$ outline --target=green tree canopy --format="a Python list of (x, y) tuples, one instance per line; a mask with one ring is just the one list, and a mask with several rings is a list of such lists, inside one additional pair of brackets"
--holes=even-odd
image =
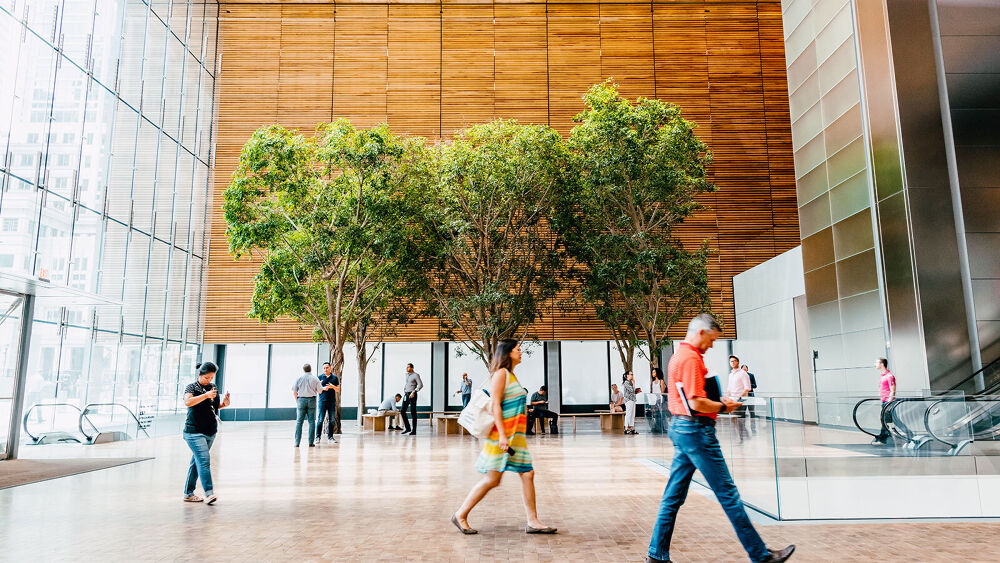
[(572, 156), (574, 185), (564, 191), (554, 223), (577, 267), (572, 270), (583, 285), (582, 295), (613, 334), (624, 366), (631, 370), (636, 346), (641, 342), (647, 343), (651, 362), (658, 363), (660, 346), (667, 342), (668, 329), (685, 316), (708, 309), (710, 302), (706, 264), (709, 252), (706, 244), (695, 250), (685, 250), (672, 229), (700, 207), (695, 197), (716, 188), (706, 180), (706, 166), (711, 162), (707, 147), (694, 135), (694, 123), (684, 120), (677, 106), (657, 100), (640, 98), (633, 104), (621, 96), (610, 81), (592, 87), (585, 98), (588, 108), (575, 119), (580, 123), (573, 130), (568, 142)]
[(355, 343), (360, 367), (359, 416), (364, 410), (364, 374), (368, 360), (366, 343), (373, 332), (387, 333), (400, 319), (393, 304), (406, 297), (413, 285), (408, 282), (416, 230), (413, 190), (428, 172), (422, 138), (396, 138), (384, 125), (368, 129), (355, 129), (346, 119), (319, 126), (313, 138), (275, 125), (257, 130), (243, 148), (231, 185), (222, 193), (230, 252), (237, 258), (248, 253), (261, 261), (248, 316), (269, 323), (285, 315), (314, 328), (314, 339), (329, 342), (334, 372), (343, 377), (344, 343), (351, 341)]
[(548, 222), (562, 184), (566, 156), (561, 137), (549, 127), (521, 124), (515, 121), (500, 120), (458, 131), (452, 143), (442, 145), (435, 158), (439, 176), (425, 187), (423, 221), (426, 243), (423, 248), (427, 300), (442, 320), (442, 336), (467, 341), (488, 364), (498, 341), (508, 338), (525, 339), (529, 325), (541, 317), (543, 306), (556, 295), (564, 260)]

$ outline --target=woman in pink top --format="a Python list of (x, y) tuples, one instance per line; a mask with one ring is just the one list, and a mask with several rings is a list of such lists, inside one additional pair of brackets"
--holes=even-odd
[(887, 368), (887, 358), (879, 358), (876, 362), (876, 367), (880, 373), (880, 389), (879, 393), (882, 404), (882, 416), (880, 416), (881, 427), (880, 434), (872, 441), (872, 445), (885, 445), (890, 436), (884, 414), (886, 413), (888, 404), (895, 399), (896, 389), (896, 383), (894, 375)]

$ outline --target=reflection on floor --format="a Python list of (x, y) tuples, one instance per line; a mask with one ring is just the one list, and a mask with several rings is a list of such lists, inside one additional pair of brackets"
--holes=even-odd
[[(556, 561), (643, 561), (665, 477), (640, 460), (671, 457), (667, 437), (643, 432), (638, 436), (604, 433), (582, 421), (579, 433), (533, 437), (528, 444), (537, 470), (538, 502), (542, 521), (560, 528), (558, 536), (525, 536), (518, 483), (508, 478), (469, 518), (482, 534), (462, 537), (447, 520), (479, 475), (472, 469), (478, 450), (477, 440), (464, 436), (430, 436), (424, 424), (418, 436), (358, 434), (349, 427), (338, 443), (296, 449), (291, 446), (292, 422), (224, 424), (213, 451), (213, 470), (220, 502), (213, 507), (180, 502), (189, 453), (179, 436), (95, 446), (65, 446), (94, 457), (157, 456), (154, 460), (0, 491), (0, 525), (5, 531), (4, 560), (155, 560)], [(794, 542), (800, 547), (794, 561), (976, 561), (994, 559), (997, 524), (985, 523), (762, 525), (760, 532), (772, 547)], [(708, 496), (691, 495), (681, 512), (672, 555), (674, 561), (746, 561), (722, 510)], [(46, 450), (23, 448), (23, 453), (38, 456)]]

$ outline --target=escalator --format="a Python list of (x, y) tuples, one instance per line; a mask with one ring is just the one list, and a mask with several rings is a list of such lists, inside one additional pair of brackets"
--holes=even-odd
[(876, 436), (883, 420), (893, 440), (902, 443), (904, 449), (917, 450), (932, 448), (934, 443), (948, 446), (947, 455), (956, 455), (974, 441), (1000, 441), (1000, 395), (1000, 357), (963, 380), (946, 393), (929, 397), (900, 398), (885, 404), (875, 398), (861, 400), (855, 406), (853, 415), (855, 426), (867, 435)]
[[(130, 408), (120, 403), (89, 403), (81, 409), (72, 403), (38, 403), (31, 406), (24, 415), (22, 428), (29, 438), (29, 445), (38, 445), (68, 443), (95, 444), (134, 439), (140, 431), (150, 437), (144, 425)], [(46, 422), (41, 413), (50, 410), (51, 418), (47, 420), (48, 430), (42, 430), (37, 426)], [(68, 411), (71, 416), (58, 416)], [(33, 413), (35, 420), (31, 421)]]

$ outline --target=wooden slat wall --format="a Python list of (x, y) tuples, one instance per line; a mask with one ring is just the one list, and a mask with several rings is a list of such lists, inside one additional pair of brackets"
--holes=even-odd
[[(440, 139), (465, 126), (499, 117), (550, 125), (565, 135), (573, 126), (572, 118), (583, 109), (582, 96), (591, 85), (613, 76), (626, 96), (656, 97), (679, 105), (715, 154), (710, 177), (721, 189), (702, 198), (706, 208), (677, 228), (680, 239), (692, 247), (707, 239), (715, 252), (709, 268), (715, 309), (730, 326), (733, 320), (732, 276), (799, 244), (780, 7), (779, 0), (567, 2), (404, 1), (339, 3), (251, 0), (223, 5), (221, 25), (221, 65), (216, 179), (207, 300), (205, 340), (210, 342), (309, 341), (310, 331), (287, 320), (263, 326), (245, 317), (257, 266), (249, 260), (233, 261), (228, 253), (220, 197), (235, 168), (241, 146), (256, 127), (274, 122), (309, 132), (319, 122), (342, 116), (363, 127), (386, 121), (398, 132)], [(608, 336), (589, 310), (558, 311), (552, 308), (532, 332), (544, 339), (604, 339)], [(435, 340), (436, 320), (424, 319), (405, 328), (394, 338), (401, 340)]]

